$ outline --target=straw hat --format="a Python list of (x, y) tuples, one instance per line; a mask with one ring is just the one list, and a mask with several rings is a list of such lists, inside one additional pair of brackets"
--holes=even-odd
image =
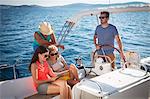
[(52, 27), (51, 27), (50, 23), (46, 22), (42, 22), (39, 26), (39, 31), (44, 35), (49, 35), (53, 33)]

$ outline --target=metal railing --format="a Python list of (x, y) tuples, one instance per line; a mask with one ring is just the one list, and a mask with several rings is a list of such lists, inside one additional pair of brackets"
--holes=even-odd
[[(11, 78), (11, 79), (15, 79), (19, 78), (19, 74), (20, 75), (18, 70), (20, 70), (16, 68), (19, 67), (27, 65), (28, 67), (29, 63), (18, 63), (22, 60), (17, 59), (19, 60), (15, 60), (17, 61), (12, 65), (6, 64), (2, 64), (0, 65), (0, 69), (1, 73), (3, 73), (3, 70), (8, 69), (8, 71), (12, 71), (13, 73), (13, 78)], [(6, 81), (7, 80), (10, 78), (5, 77), (7, 78)], [(1, 78), (1, 80), (5, 80), (4, 79)], [(8, 73), (10, 74), (10, 72), (5, 72)], [(6, 75), (8, 74), (3, 74)], [(1, 75), (2, 78), (2, 74)]]

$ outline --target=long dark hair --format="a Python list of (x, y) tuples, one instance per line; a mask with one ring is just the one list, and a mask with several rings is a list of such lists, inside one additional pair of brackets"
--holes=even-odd
[(32, 57), (31, 62), (29, 66), (29, 70), (31, 73), (31, 64), (34, 63), (39, 60), (38, 54), (40, 54), (48, 52), (48, 49), (44, 46), (39, 46), (35, 51)]

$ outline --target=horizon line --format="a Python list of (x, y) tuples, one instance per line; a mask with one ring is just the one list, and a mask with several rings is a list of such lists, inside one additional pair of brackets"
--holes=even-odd
[[(0, 4), (0, 6), (34, 6), (47, 7), (58, 7), (70, 5), (75, 4), (85, 4), (94, 5), (98, 5), (94, 3), (68, 3), (70, 4), (58, 5), (50, 5), (52, 6), (48, 5), (50, 6), (45, 6), (38, 4)], [(116, 4), (120, 4), (133, 3), (138, 2), (136, 3), (141, 3), (150, 4), (150, 2), (134, 1), (132, 2), (131, 0), (131, 2), (127, 2), (115, 3), (109, 3), (111, 4), (107, 3), (99, 3), (97, 4), (105, 5)]]

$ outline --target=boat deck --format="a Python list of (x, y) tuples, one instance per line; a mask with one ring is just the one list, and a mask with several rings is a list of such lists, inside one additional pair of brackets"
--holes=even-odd
[(26, 99), (55, 99), (60, 96), (58, 95), (45, 95), (36, 94), (23, 98)]

